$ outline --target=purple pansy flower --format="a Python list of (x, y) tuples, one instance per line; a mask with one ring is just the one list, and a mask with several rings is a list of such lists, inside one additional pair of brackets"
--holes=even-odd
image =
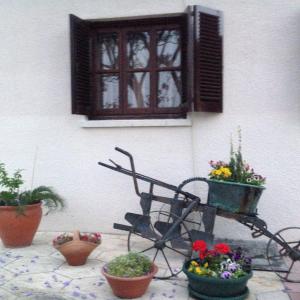
[(228, 271), (232, 272), (232, 273), (236, 271), (238, 269), (239, 265), (237, 263), (233, 262), (234, 263), (230, 263), (228, 266)]
[(230, 278), (232, 275), (232, 273), (228, 271), (224, 271), (221, 275), (221, 278), (224, 279), (230, 279)]

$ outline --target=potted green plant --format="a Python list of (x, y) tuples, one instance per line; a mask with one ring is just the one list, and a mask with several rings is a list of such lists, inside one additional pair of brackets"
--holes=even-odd
[(238, 134), (239, 138), (238, 148), (235, 152), (231, 141), (230, 162), (216, 161), (210, 161), (210, 165), (212, 168), (208, 176), (207, 182), (209, 186), (208, 199), (208, 204), (234, 213), (238, 213), (255, 214), (257, 205), (260, 197), (264, 189), (265, 178), (262, 176), (255, 173), (253, 168), (250, 167), (249, 164), (244, 161), (242, 156), (241, 139), (241, 132), (239, 128)]
[(157, 273), (158, 269), (156, 265), (152, 263), (150, 259), (142, 254), (129, 252), (128, 254), (119, 256), (114, 259), (102, 268), (102, 273), (106, 278), (112, 289), (114, 294), (119, 297), (124, 298), (136, 298), (142, 296), (146, 291), (153, 277)]
[(42, 215), (42, 205), (48, 208), (47, 214), (51, 211), (63, 207), (63, 200), (59, 195), (54, 192), (52, 188), (45, 186), (40, 186), (31, 190), (27, 190), (21, 191), (21, 187), (24, 182), (22, 178), (21, 170), (15, 171), (13, 175), (9, 176), (4, 164), (0, 162), (0, 233), (0, 237), (5, 247), (23, 247), (31, 245), (34, 236), (40, 223)]
[(53, 245), (66, 259), (68, 264), (74, 266), (84, 265), (88, 257), (95, 248), (101, 244), (101, 233), (81, 233), (77, 230), (72, 233), (74, 234), (67, 233), (63, 233), (56, 237), (53, 241)]
[(251, 264), (251, 258), (245, 257), (241, 248), (239, 248), (235, 251), (232, 251), (226, 243), (217, 244), (211, 249), (207, 249), (205, 241), (199, 240), (193, 243), (193, 250), (198, 254), (197, 258), (187, 261), (183, 267), (183, 272), (187, 275), (189, 284), (189, 291), (192, 296), (201, 299), (245, 299), (249, 292), (247, 286), (248, 280), (252, 277)]

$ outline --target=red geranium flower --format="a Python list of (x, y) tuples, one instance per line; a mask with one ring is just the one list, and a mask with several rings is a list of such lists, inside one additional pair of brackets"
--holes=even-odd
[(227, 244), (223, 243), (219, 243), (221, 244), (217, 244), (214, 246), (214, 250), (221, 254), (226, 254), (230, 252), (231, 252), (231, 251), (230, 247)]
[(205, 252), (207, 250), (207, 246), (205, 241), (201, 240), (198, 240), (194, 242), (193, 245), (193, 250), (196, 251)]
[(198, 240), (193, 243), (193, 249), (194, 251), (198, 251), (199, 253), (199, 257), (200, 259), (204, 259), (206, 256), (207, 250), (207, 246), (205, 242), (206, 241), (200, 240)]

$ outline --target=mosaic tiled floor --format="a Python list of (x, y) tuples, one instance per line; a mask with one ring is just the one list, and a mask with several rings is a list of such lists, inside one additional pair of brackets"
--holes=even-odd
[[(16, 249), (10, 249), (4, 248), (0, 243), (0, 299), (7, 300), (27, 299), (50, 300), (67, 300), (71, 299), (94, 300), (98, 299), (105, 300), (111, 300), (118, 299), (112, 293), (100, 272), (102, 266), (113, 257), (122, 253), (126, 253), (126, 236), (112, 235), (103, 235), (103, 242), (91, 255), (86, 265), (78, 267), (71, 267), (66, 264), (63, 257), (52, 247), (51, 242), (56, 233), (45, 233), (39, 232), (36, 237), (31, 247)], [(248, 299), (268, 300), (266, 299), (277, 300), (290, 299), (286, 291), (291, 292), (295, 300), (300, 296), (300, 289), (299, 285), (286, 287), (279, 281), (276, 275), (270, 272), (255, 272), (254, 276), (249, 283), (250, 295)], [(146, 293), (141, 299), (161, 300), (168, 299), (182, 300), (194, 299), (188, 295), (187, 284), (184, 275), (180, 275), (179, 278), (170, 280), (154, 280)]]

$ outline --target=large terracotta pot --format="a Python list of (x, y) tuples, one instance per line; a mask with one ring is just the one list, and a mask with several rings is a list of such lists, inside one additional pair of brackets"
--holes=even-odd
[(145, 293), (151, 281), (158, 270), (158, 268), (154, 263), (151, 268), (151, 272), (146, 275), (138, 277), (128, 278), (112, 276), (106, 272), (106, 268), (105, 265), (102, 269), (102, 273), (106, 278), (112, 289), (114, 294), (118, 297), (123, 298), (128, 298), (130, 299), (140, 297)]
[(42, 215), (41, 203), (37, 203), (39, 204), (26, 205), (21, 212), (18, 212), (16, 206), (0, 206), (0, 237), (5, 247), (21, 247), (30, 246), (40, 223)]
[(94, 243), (86, 241), (80, 240), (80, 233), (78, 230), (73, 232), (73, 240), (65, 243), (61, 245), (55, 247), (66, 259), (68, 264), (72, 266), (76, 266), (83, 265), (85, 264), (88, 257), (91, 253), (99, 244)]

